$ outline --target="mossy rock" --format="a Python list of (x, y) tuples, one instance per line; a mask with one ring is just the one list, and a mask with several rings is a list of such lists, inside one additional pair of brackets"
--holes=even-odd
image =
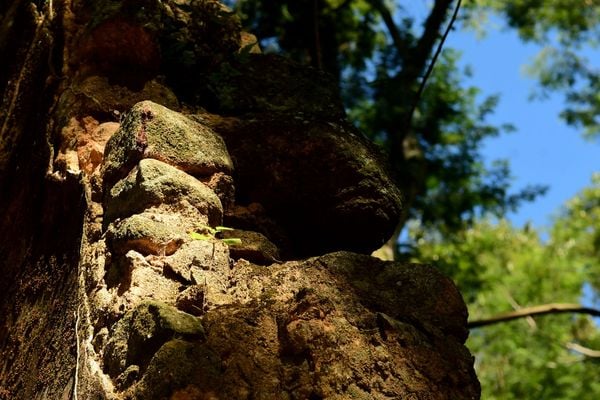
[(236, 259), (243, 258), (254, 263), (261, 265), (267, 265), (280, 261), (279, 249), (266, 237), (261, 233), (250, 231), (235, 229), (231, 231), (224, 231), (222, 235), (224, 239), (233, 238), (240, 239), (240, 243), (229, 247), (231, 258)]
[(394, 232), (402, 211), (402, 196), (390, 173), (380, 152), (358, 130), (345, 120), (332, 120), (284, 114), (253, 114), (252, 118), (215, 120), (213, 127), (222, 135), (235, 162), (236, 195), (240, 203), (261, 203), (268, 215), (287, 232), (294, 257), (320, 254), (341, 249), (369, 254), (383, 245)]
[[(201, 343), (192, 343), (183, 340), (175, 339), (165, 343), (157, 352), (152, 359), (145, 374), (141, 380), (127, 392), (126, 397), (141, 400), (174, 399), (173, 393), (184, 389), (197, 388), (193, 393), (207, 393), (204, 388), (212, 389), (211, 385), (221, 377), (221, 361), (218, 355)], [(206, 398), (193, 396), (189, 397), (184, 396), (176, 398)]]
[(141, 212), (150, 207), (165, 204), (177, 204), (184, 200), (206, 216), (210, 225), (215, 226), (222, 222), (223, 208), (217, 195), (200, 181), (176, 168), (157, 160), (151, 159), (143, 159), (135, 169), (124, 179), (118, 182), (106, 193), (104, 222), (105, 226), (116, 219), (130, 216)]
[(108, 242), (111, 249), (117, 254), (125, 254), (130, 250), (134, 250), (144, 255), (152, 254), (157, 255), (169, 255), (174, 253), (184, 242), (187, 238), (187, 233), (183, 222), (173, 223), (173, 218), (168, 222), (158, 220), (151, 215), (143, 214), (136, 214), (117, 223), (110, 226), (107, 235)]
[(134, 105), (132, 109), (128, 112), (119, 129), (109, 140), (105, 148), (103, 174), (105, 191), (109, 190), (116, 182), (124, 177), (143, 159), (150, 158), (162, 161), (192, 175), (207, 177), (217, 172), (232, 173), (232, 163), (222, 138), (209, 128), (188, 118), (182, 114), (171, 110), (150, 101), (144, 101)]
[(150, 300), (141, 302), (135, 309), (130, 311), (118, 322), (104, 351), (104, 369), (111, 377), (116, 378), (128, 368), (133, 365), (139, 366), (142, 375), (152, 357), (164, 343), (174, 338), (181, 338), (191, 340), (203, 339), (205, 335), (203, 327), (199, 319), (189, 314), (179, 311), (174, 307), (157, 301)]

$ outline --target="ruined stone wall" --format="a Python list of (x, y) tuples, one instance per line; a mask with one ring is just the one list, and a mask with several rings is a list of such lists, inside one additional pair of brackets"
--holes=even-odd
[[(71, 225), (76, 229), (63, 240), (79, 250), (58, 276), (45, 278), (49, 287), (42, 301), (15, 282), (12, 287), (22, 300), (1, 306), (12, 313), (0, 330), (0, 398), (157, 399), (476, 399), (480, 394), (471, 356), (465, 347), (467, 310), (454, 284), (431, 266), (383, 262), (367, 255), (390, 236), (401, 209), (401, 197), (377, 152), (347, 120), (335, 89), (326, 75), (281, 58), (247, 51), (252, 41), (229, 11), (215, 1), (74, 1), (57, 2), (55, 46), (63, 45), (61, 72), (47, 123), (48, 166), (43, 179), (63, 192), (63, 210), (48, 221), (54, 227), (74, 203)], [(27, 367), (39, 359), (60, 373), (44, 372), (42, 385)], [(46, 331), (35, 330), (41, 342), (28, 344), (26, 332), (38, 322)], [(53, 353), (39, 357), (51, 335), (59, 336)], [(27, 266), (31, 259), (14, 256), (29, 279), (36, 270)], [(57, 297), (62, 307), (48, 307)], [(32, 315), (32, 303), (42, 309)]]

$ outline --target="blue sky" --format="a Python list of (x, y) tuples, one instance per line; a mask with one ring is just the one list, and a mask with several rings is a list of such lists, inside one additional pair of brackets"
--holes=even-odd
[[(523, 66), (531, 61), (540, 48), (536, 46), (523, 44), (514, 32), (497, 29), (491, 31), (482, 39), (477, 39), (475, 33), (456, 30), (450, 34), (445, 46), (461, 50), (463, 65), (471, 65), (474, 76), (466, 83), (481, 88), (483, 95), (499, 93), (501, 97), (500, 103), (490, 122), (499, 124), (512, 123), (518, 131), (488, 140), (483, 152), (487, 162), (500, 158), (509, 159), (515, 180), (513, 186), (515, 190), (530, 184), (542, 184), (550, 186), (547, 194), (534, 202), (523, 205), (516, 213), (511, 213), (508, 217), (515, 225), (520, 226), (529, 221), (536, 227), (547, 226), (551, 224), (551, 215), (557, 212), (562, 204), (589, 183), (593, 172), (600, 171), (600, 141), (593, 142), (585, 141), (577, 130), (568, 126), (558, 116), (563, 107), (563, 97), (559, 94), (543, 101), (530, 101), (529, 97), (536, 85), (535, 81), (523, 74)], [(600, 48), (588, 55), (594, 65), (600, 65)]]

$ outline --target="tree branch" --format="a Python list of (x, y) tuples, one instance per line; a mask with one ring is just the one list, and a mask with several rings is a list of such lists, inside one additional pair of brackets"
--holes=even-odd
[[(421, 80), (421, 82), (410, 111), (408, 117), (407, 123), (410, 124), (412, 120), (412, 117), (420, 99), (428, 79), (443, 48), (443, 46), (447, 38), (458, 15), (461, 5), (462, 0), (457, 0), (455, 8), (451, 18), (441, 39), (425, 74)], [(421, 40), (426, 36), (424, 34)], [(430, 45), (433, 46), (433, 43)]]
[(490, 318), (468, 322), (467, 327), (470, 329), (490, 325), (526, 317), (551, 314), (570, 313), (576, 313), (587, 314), (596, 317), (600, 317), (600, 310), (588, 307), (584, 307), (579, 304), (552, 303), (542, 305), (522, 308), (516, 311), (499, 314)]
[(394, 46), (399, 54), (405, 53), (407, 50), (406, 43), (402, 36), (397, 26), (393, 20), (393, 17), (389, 9), (384, 4), (383, 0), (371, 0), (370, 3), (380, 14), (392, 39)]
[(566, 347), (570, 350), (577, 352), (587, 357), (596, 358), (600, 358), (600, 351), (591, 349), (580, 345), (579, 344), (570, 342), (566, 344)]
[[(432, 10), (425, 23), (424, 31), (413, 51), (413, 59), (411, 63), (417, 67), (419, 73), (424, 70), (428, 60), (433, 50), (436, 41), (437, 41), (440, 34), (442, 25), (444, 22), (453, 0), (436, 0)], [(454, 13), (457, 13), (460, 6), (460, 0)]]
[[(404, 111), (400, 119), (393, 124), (404, 126), (404, 133), (408, 132), (414, 111), (425, 85), (426, 81), (432, 70), (436, 60), (451, 29), (460, 8), (461, 0), (458, 0), (450, 22), (445, 31), (429, 65), (428, 62), (434, 51), (434, 46), (440, 37), (443, 24), (454, 0), (436, 0), (432, 9), (424, 24), (424, 30), (422, 35), (415, 46), (410, 47), (407, 41), (394, 21), (391, 13), (382, 0), (370, 0), (370, 4), (379, 12), (390, 35), (394, 46), (402, 63), (402, 68), (393, 80), (399, 84), (395, 88), (406, 100), (402, 100)], [(398, 146), (402, 139), (391, 137), (392, 145), (392, 157), (395, 152), (399, 152)], [(423, 76), (417, 91), (413, 93), (420, 76)]]
[[(382, 96), (389, 104), (390, 110), (382, 116), (382, 129), (386, 134), (389, 150), (389, 156), (400, 179), (406, 183), (402, 188), (406, 206), (400, 219), (399, 228), (400, 230), (409, 216), (408, 212), (418, 195), (425, 190), (426, 162), (418, 137), (411, 130), (413, 115), (431, 71), (447, 37), (460, 7), (461, 0), (435, 0), (429, 15), (425, 20), (423, 34), (414, 45), (396, 24), (390, 11), (382, 0), (368, 0), (371, 5), (380, 15), (388, 31), (397, 54), (397, 60), (400, 70), (390, 81), (388, 85), (383, 85), (378, 88), (378, 95)], [(443, 25), (448, 16), (453, 1), (457, 1), (456, 8), (447, 28), (443, 32)], [(434, 45), (440, 41), (436, 51)]]

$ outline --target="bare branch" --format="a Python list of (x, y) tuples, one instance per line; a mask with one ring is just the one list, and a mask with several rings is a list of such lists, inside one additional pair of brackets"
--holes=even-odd
[(593, 358), (600, 358), (600, 351), (591, 349), (580, 345), (579, 344), (570, 342), (565, 345), (569, 349), (579, 353), (585, 356)]
[[(509, 302), (513, 308), (514, 310), (518, 310), (522, 309), (522, 307), (512, 296), (510, 292), (505, 287), (505, 291)], [(531, 329), (535, 331), (537, 329), (537, 325), (535, 321), (531, 316), (527, 316), (526, 319)]]
[[(423, 70), (433, 50), (435, 43), (438, 39), (441, 32), (442, 25), (445, 21), (448, 10), (449, 10), (453, 0), (436, 0), (431, 12), (426, 21), (424, 31), (414, 50), (414, 62), (416, 61), (420, 71), (419, 72)], [(449, 27), (450, 28), (459, 10), (461, 1), (459, 0)], [(442, 40), (447, 36), (450, 29), (447, 29)], [(442, 48), (438, 47), (438, 52)]]
[[(430, 62), (427, 70), (421, 81), (420, 85), (408, 116), (408, 124), (410, 124), (412, 120), (412, 117), (420, 99), (428, 79), (431, 74), (445, 42), (447, 38), (458, 15), (461, 5), (462, 0), (457, 0), (455, 8), (450, 21), (447, 26), (434, 55)], [(421, 39), (422, 41), (425, 37), (425, 33)], [(417, 47), (417, 51), (419, 51), (419, 47), (421, 43)], [(439, 30), (439, 25), (435, 28)], [(431, 50), (424, 49), (430, 52)], [(440, 20), (443, 21), (443, 18)], [(433, 43), (430, 44), (433, 46)], [(429, 18), (428, 21), (429, 24)]]
[[(401, 73), (406, 81), (414, 81), (426, 68), (427, 62), (433, 51), (436, 42), (440, 36), (442, 27), (453, 0), (436, 0), (432, 9), (426, 20), (423, 33), (416, 45), (412, 48), (408, 48), (407, 43), (400, 30), (394, 21), (393, 16), (388, 7), (384, 4), (384, 0), (370, 0), (371, 5), (379, 12), (390, 35), (394, 46), (399, 55), (403, 55), (408, 61), (405, 65), (409, 66), (409, 70), (404, 69)], [(460, 7), (461, 0), (459, 0), (452, 19), (442, 39), (442, 44), (450, 29)], [(436, 52), (437, 55), (441, 48), (441, 44)]]
[(402, 54), (407, 51), (405, 39), (403, 39), (399, 29), (393, 20), (393, 17), (389, 9), (384, 4), (383, 0), (371, 0), (370, 3), (380, 14), (392, 39), (392, 41), (398, 53)]
[(576, 313), (587, 314), (596, 317), (600, 317), (600, 310), (588, 307), (584, 307), (579, 304), (552, 303), (542, 305), (522, 308), (516, 311), (504, 313), (495, 316), (488, 319), (477, 320), (468, 322), (467, 327), (470, 329), (508, 321), (520, 318), (542, 315), (566, 313)]

